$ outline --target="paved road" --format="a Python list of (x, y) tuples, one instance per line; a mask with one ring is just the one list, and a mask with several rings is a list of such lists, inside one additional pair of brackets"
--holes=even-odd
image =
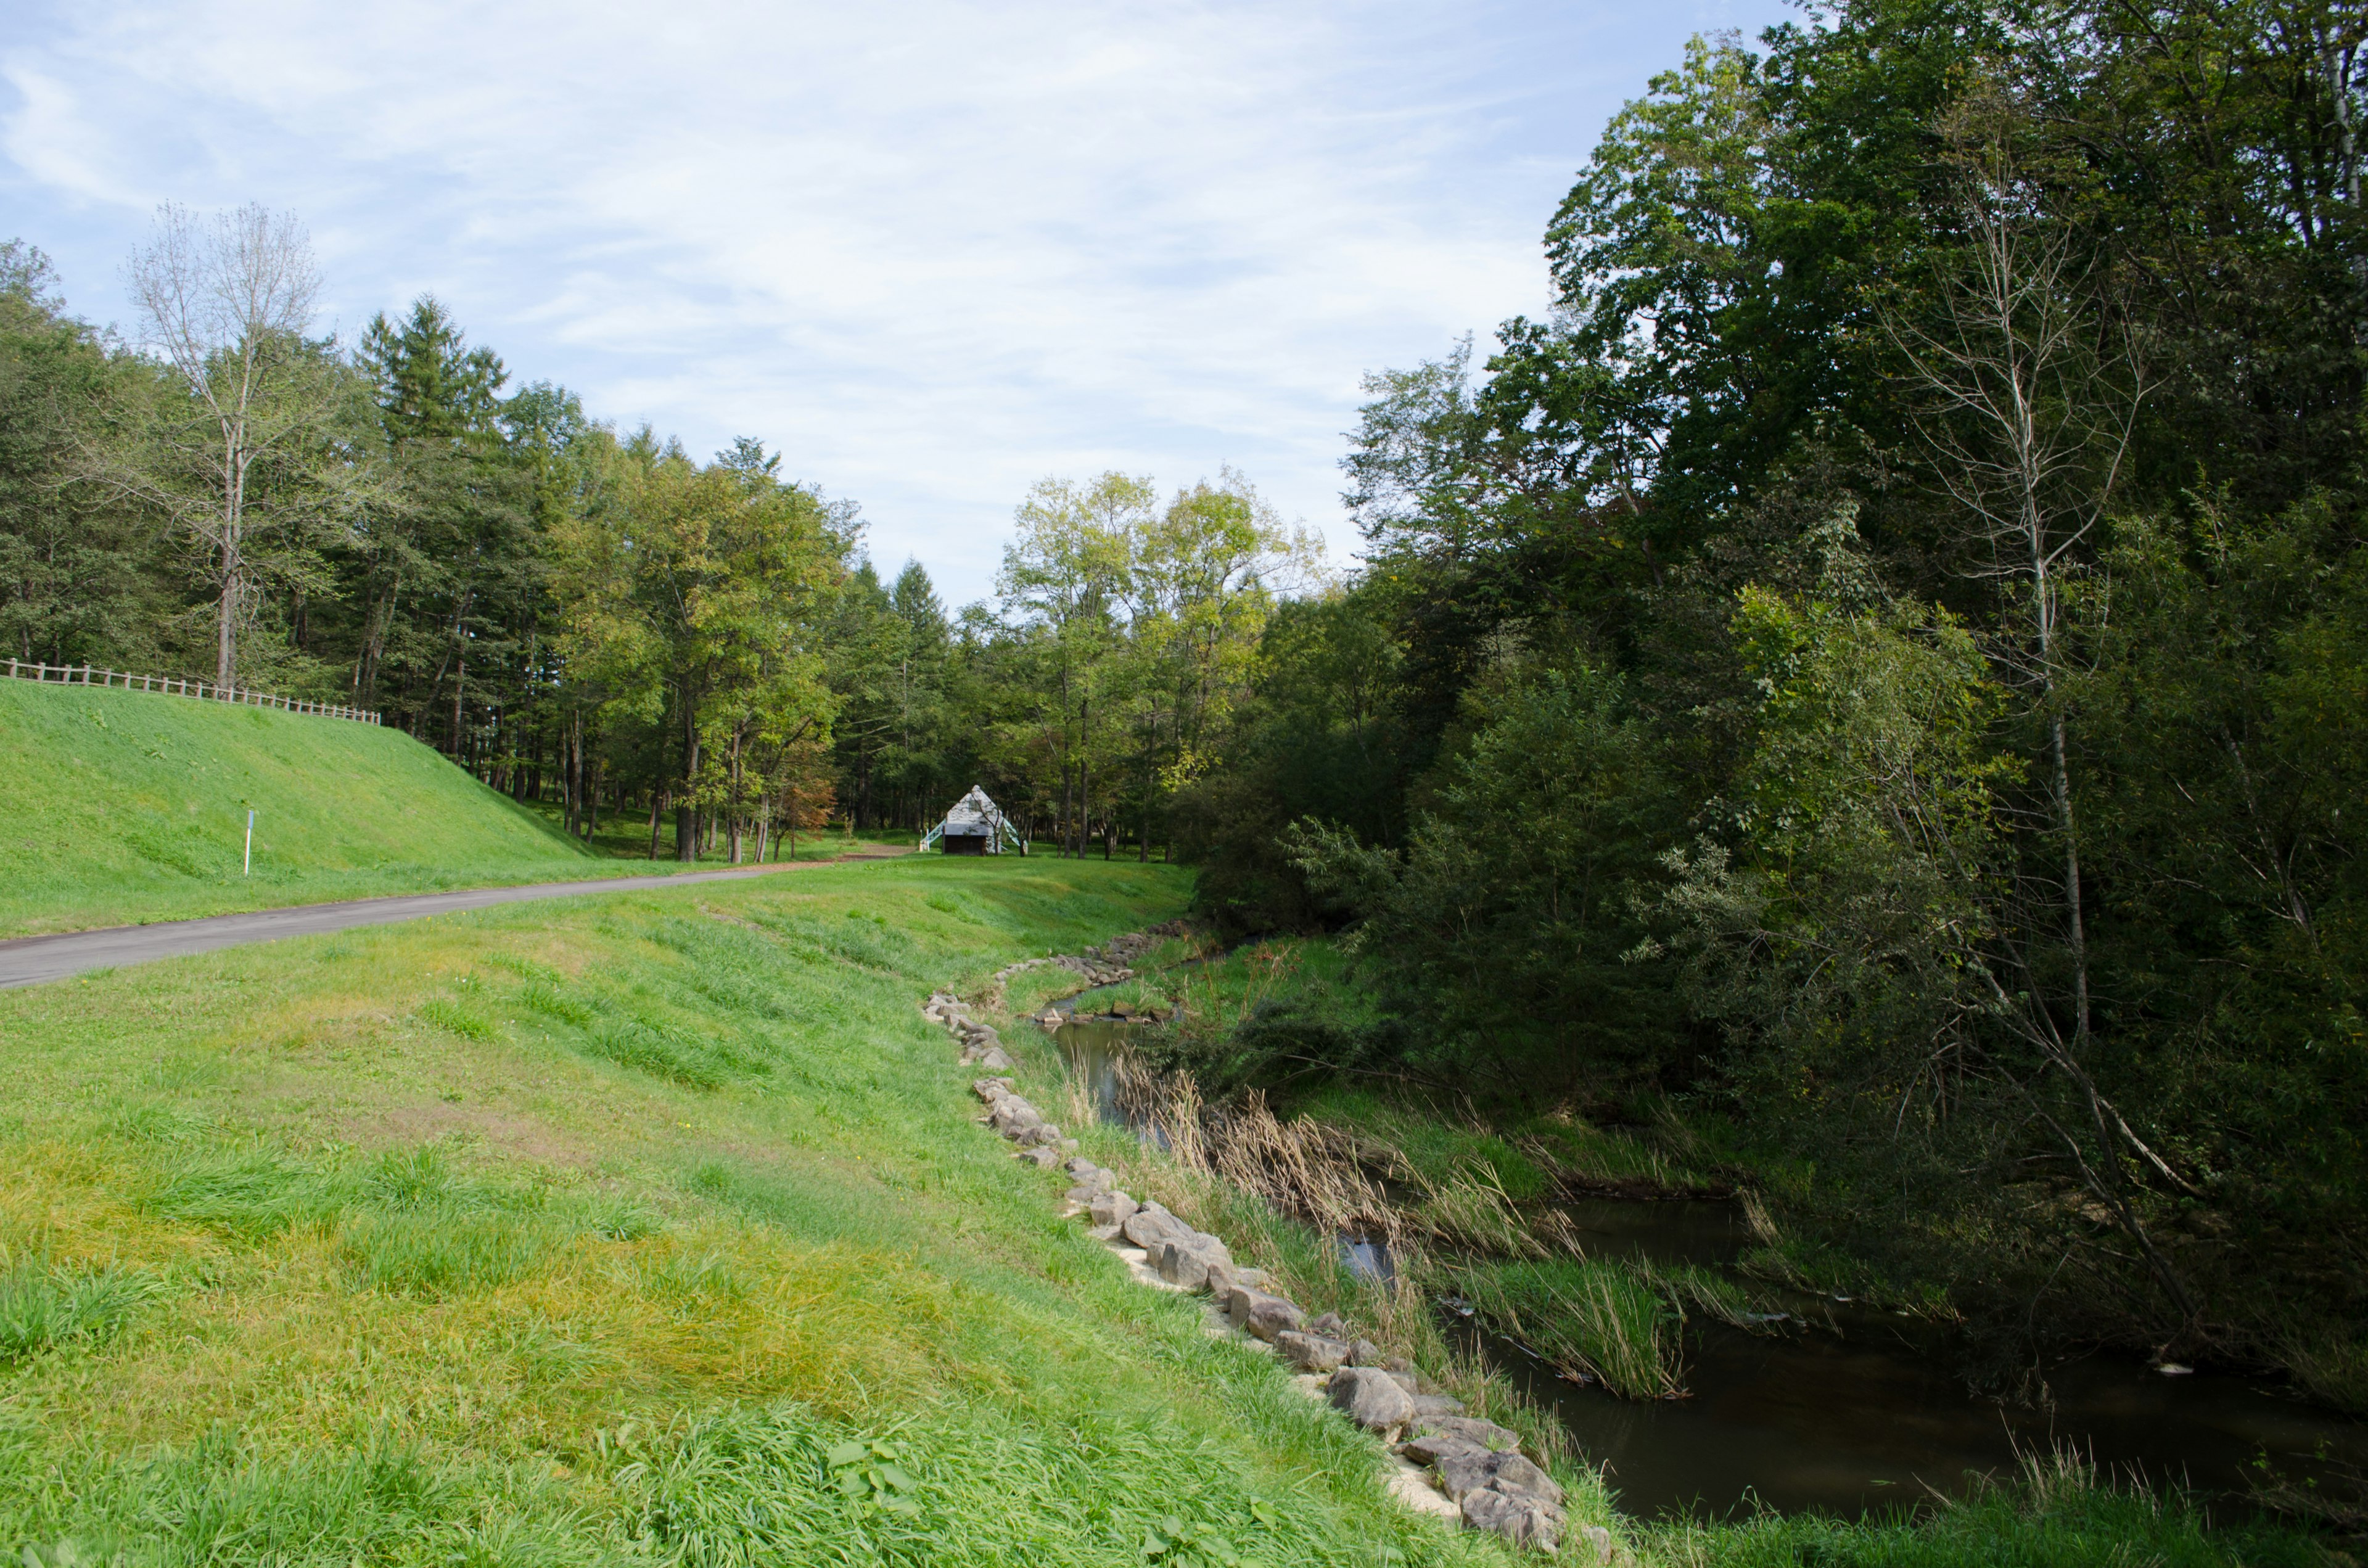
[[(711, 871), (535, 884), (387, 897), (297, 906), (196, 919), (0, 940), (0, 989), (36, 984), (86, 971), (199, 953), (227, 947), (382, 924), (521, 901), (667, 887), (766, 875), (832, 861), (799, 861)], [(893, 858), (903, 850), (838, 856), (839, 860)]]

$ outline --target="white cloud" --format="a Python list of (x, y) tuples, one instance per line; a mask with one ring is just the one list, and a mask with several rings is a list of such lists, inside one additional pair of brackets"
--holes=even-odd
[(0, 182), (26, 237), (56, 252), (83, 309), (108, 315), (115, 267), (159, 199), (292, 208), (311, 223), (346, 328), (432, 290), (523, 379), (562, 379), (604, 415), (677, 432), (697, 450), (750, 433), (786, 448), (793, 471), (864, 502), (884, 564), (919, 554), (956, 599), (985, 590), (1011, 504), (1042, 473), (1119, 467), (1183, 483), (1232, 461), (1344, 547), (1334, 468), (1361, 370), (1407, 360), (1544, 301), (1536, 236), (1606, 117), (1694, 30), (1773, 19), (1774, 0), (1705, 0), (1642, 17), (1622, 9), (1236, 5), (787, 6), (761, 6), (122, 4), (90, 0), (33, 17), (0, 52)]

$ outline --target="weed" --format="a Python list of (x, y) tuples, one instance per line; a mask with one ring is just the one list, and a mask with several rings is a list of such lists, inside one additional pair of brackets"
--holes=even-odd
[(20, 1361), (65, 1345), (98, 1343), (118, 1332), (140, 1305), (158, 1293), (157, 1282), (146, 1274), (113, 1267), (76, 1269), (28, 1260), (0, 1272), (0, 1365)]
[(1613, 1392), (1634, 1398), (1667, 1397), (1679, 1392), (1676, 1372), (1678, 1315), (1646, 1276), (1620, 1264), (1567, 1257), (1536, 1261), (1468, 1265), (1454, 1273), (1474, 1312), (1492, 1326), (1521, 1342), (1570, 1376), (1600, 1382)]
[(437, 996), (425, 1001), (418, 1009), (419, 1016), (427, 1022), (464, 1039), (488, 1043), (499, 1037), (496, 1027), (457, 1002)]

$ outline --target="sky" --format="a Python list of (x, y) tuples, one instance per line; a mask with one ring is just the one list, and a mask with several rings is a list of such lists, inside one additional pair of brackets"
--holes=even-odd
[(1774, 0), (1539, 4), (370, 4), (10, 2), (0, 46), (0, 233), (47, 251), (76, 314), (131, 328), (120, 267), (168, 199), (203, 210), (261, 202), (307, 224), (325, 278), (322, 324), (346, 335), (430, 292), (523, 383), (556, 381), (620, 429), (647, 423), (703, 456), (746, 434), (784, 453), (783, 472), (860, 505), (882, 571), (920, 559), (951, 604), (989, 595), (1014, 506), (1037, 479), (1121, 470), (1173, 488), (1236, 467), (1284, 514), (1325, 534), (1337, 566), (1355, 551), (1338, 467), (1368, 372), (1443, 355), (1460, 335), (1549, 305), (1541, 234), (1609, 119), (1699, 32), (1759, 29), (1791, 14)]

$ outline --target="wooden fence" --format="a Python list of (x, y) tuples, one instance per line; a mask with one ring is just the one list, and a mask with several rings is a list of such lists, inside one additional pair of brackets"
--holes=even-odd
[(141, 676), (82, 665), (71, 666), (22, 662), (12, 658), (6, 662), (9, 677), (50, 684), (113, 687), (325, 716), (376, 725), (381, 722), (380, 712), (309, 701), (182, 677)]

